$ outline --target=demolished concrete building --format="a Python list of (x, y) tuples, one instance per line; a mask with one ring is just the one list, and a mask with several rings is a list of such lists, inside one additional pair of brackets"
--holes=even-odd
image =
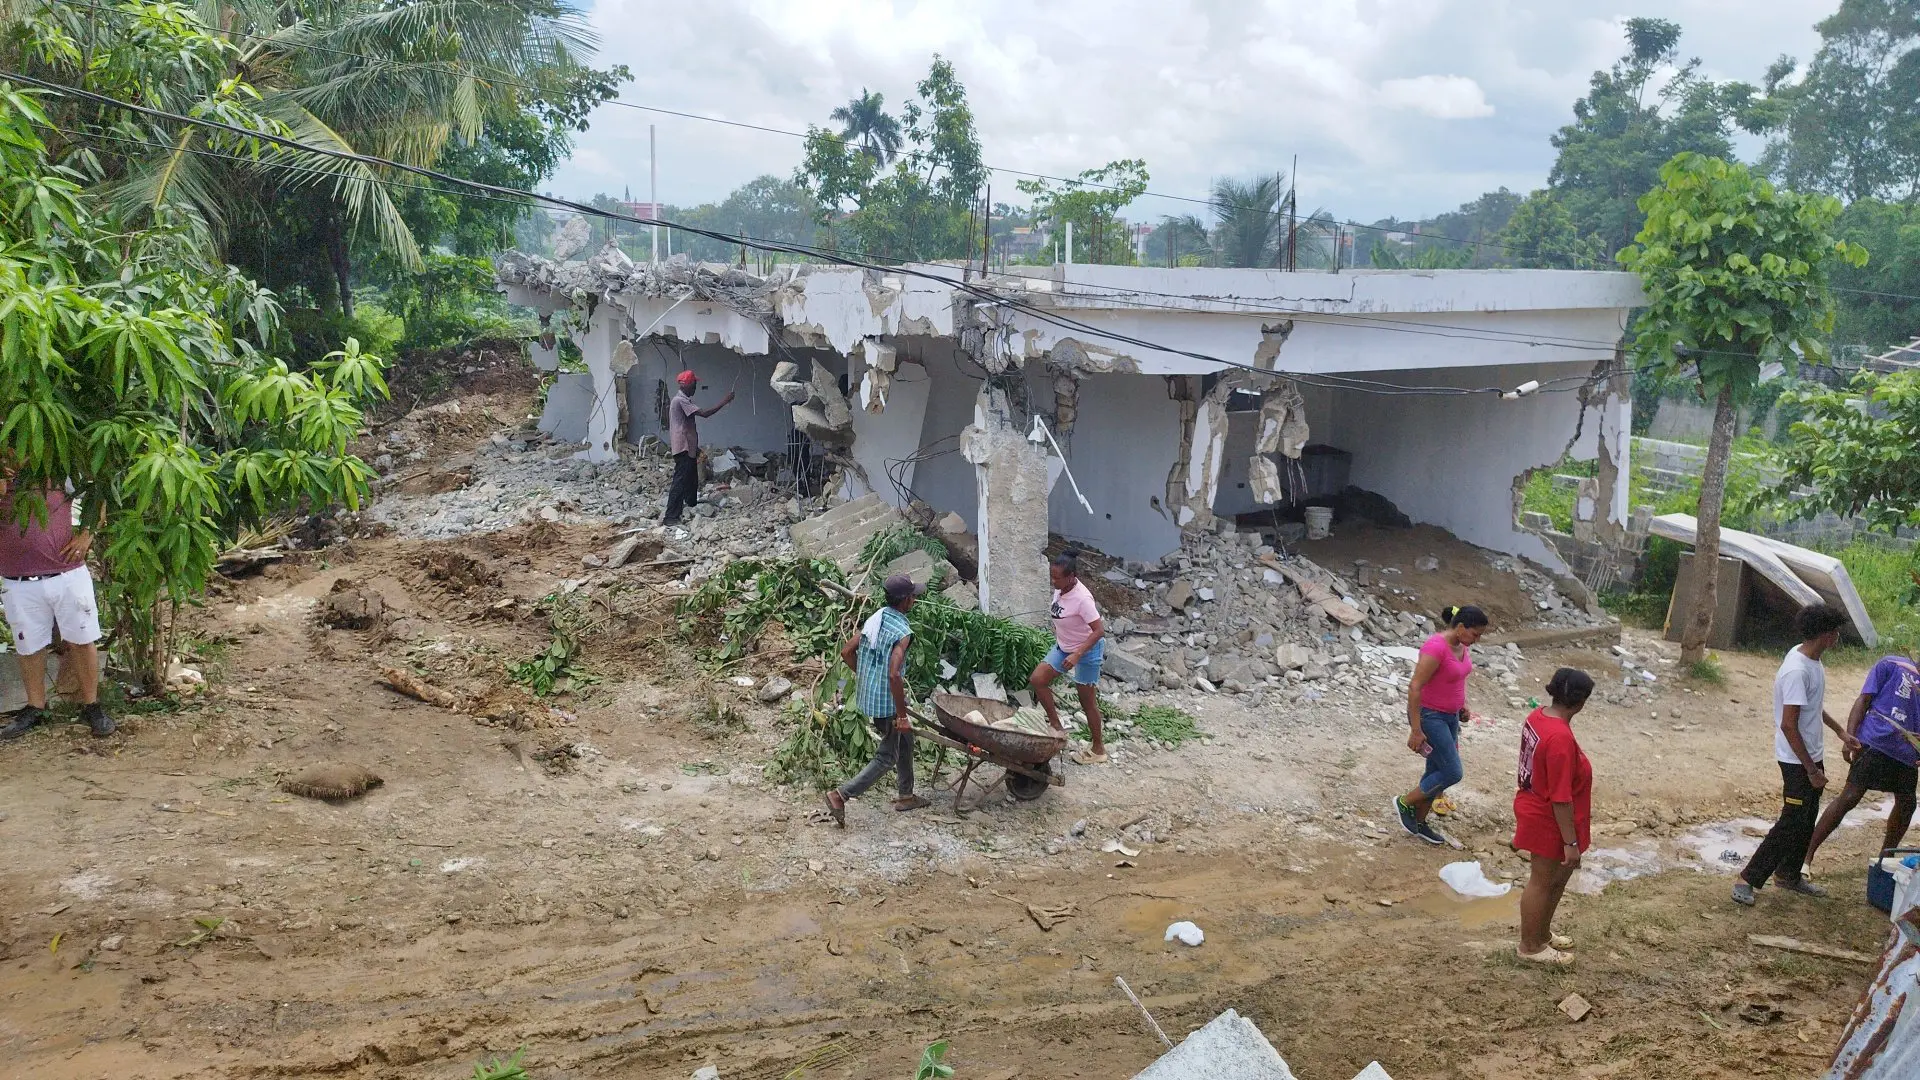
[(988, 275), (941, 263), (886, 269), (789, 264), (764, 277), (731, 267), (688, 263), (636, 264), (611, 245), (585, 261), (560, 263), (512, 252), (499, 260), (498, 278), (509, 301), (538, 310), (547, 329), (534, 360), (550, 372), (560, 367), (561, 334), (578, 347), (582, 370), (557, 374), (542, 426), (598, 462), (663, 432), (674, 374), (694, 370), (708, 399), (733, 388), (741, 400), (701, 424), (708, 445), (825, 458), (838, 466), (840, 497), (868, 495), (959, 514), (978, 537), (980, 603), (988, 612), (1042, 618), (1048, 595), (1041, 550), (1052, 533), (1126, 559), (1150, 562), (1180, 548), (1182, 531), (1333, 499), (1356, 487), (1388, 501), (1410, 521), (1438, 525), (1470, 543), (1563, 570), (1559, 553), (1519, 521), (1519, 493), (1529, 473), (1572, 457), (1599, 459), (1599, 497), (1581, 501), (1578, 527), (1600, 537), (1625, 530), (1631, 401), (1617, 346), (1630, 309), (1644, 302), (1637, 277), (1613, 272), (1505, 270), (1299, 272), (1080, 265), (1011, 268)]

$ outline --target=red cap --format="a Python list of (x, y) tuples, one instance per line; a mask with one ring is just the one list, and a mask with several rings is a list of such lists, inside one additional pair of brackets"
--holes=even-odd
[(688, 389), (692, 389), (698, 384), (698, 378), (692, 371), (684, 370), (677, 374), (677, 382), (683, 388)]

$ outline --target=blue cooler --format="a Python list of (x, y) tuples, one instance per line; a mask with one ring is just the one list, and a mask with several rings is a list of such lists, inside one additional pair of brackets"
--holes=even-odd
[[(1920, 867), (1920, 848), (1897, 848), (1883, 852), (1881, 856), (1870, 863), (1867, 879), (1867, 900), (1874, 907), (1890, 913), (1899, 889)], [(1888, 859), (1904, 855), (1890, 868), (1885, 865)]]

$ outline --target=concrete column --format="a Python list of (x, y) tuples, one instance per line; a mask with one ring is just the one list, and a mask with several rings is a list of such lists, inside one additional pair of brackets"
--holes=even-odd
[(1016, 422), (1004, 392), (984, 383), (976, 401), (974, 423), (962, 432), (962, 455), (975, 466), (978, 496), (977, 523), (980, 557), (978, 581), (982, 611), (1038, 626), (1045, 626), (1051, 591), (1044, 558), (1048, 534), (1049, 453), (1044, 444), (1033, 444)]
[(587, 329), (573, 336), (587, 365), (593, 394), (587, 417), (585, 450), (574, 456), (595, 463), (611, 462), (618, 459), (616, 444), (620, 437), (619, 418), (619, 401), (613, 368), (613, 359), (627, 315), (625, 308), (603, 301), (594, 310)]

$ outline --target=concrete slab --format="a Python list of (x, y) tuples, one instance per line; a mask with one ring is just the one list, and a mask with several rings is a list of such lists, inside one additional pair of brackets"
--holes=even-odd
[(1286, 1063), (1256, 1025), (1229, 1008), (1135, 1076), (1132, 1080), (1296, 1080)]
[(588, 421), (593, 410), (594, 398), (593, 380), (591, 374), (570, 372), (558, 374), (549, 390), (538, 425), (539, 429), (561, 442), (584, 443), (588, 436)]
[[(1844, 565), (1836, 558), (1759, 535), (1723, 528), (1721, 532), (1721, 554), (1742, 560), (1803, 607), (1825, 602), (1848, 614), (1858, 638), (1870, 648), (1877, 646), (1877, 633)], [(1651, 534), (1691, 545), (1695, 543), (1698, 523), (1692, 515), (1670, 514), (1652, 518), (1650, 525)]]
[(803, 556), (832, 562), (845, 574), (857, 572), (860, 553), (872, 537), (891, 528), (907, 524), (900, 512), (875, 493), (869, 494), (830, 509), (824, 513), (795, 524), (791, 531), (796, 550)]

